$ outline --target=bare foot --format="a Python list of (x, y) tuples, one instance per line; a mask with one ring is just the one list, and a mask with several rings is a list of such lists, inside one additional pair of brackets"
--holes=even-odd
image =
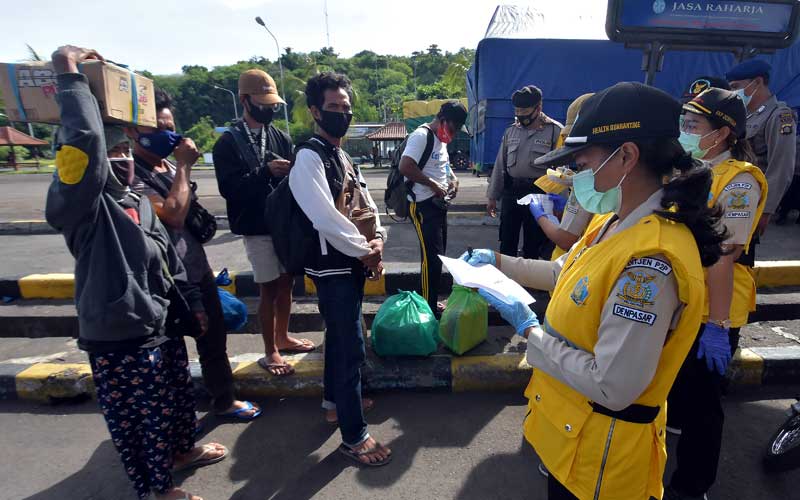
[(286, 376), (294, 374), (295, 372), (294, 368), (290, 365), (286, 363), (279, 353), (275, 352), (276, 353), (269, 354), (258, 360), (258, 365), (265, 370), (274, 376)]
[(285, 339), (276, 339), (276, 346), (280, 351), (295, 352), (311, 352), (316, 348), (315, 344), (310, 339), (298, 339), (287, 335)]
[(392, 453), (389, 448), (379, 443), (374, 438), (369, 437), (363, 444), (351, 449), (356, 453), (362, 453), (366, 451), (370, 451), (359, 456), (358, 459), (363, 463), (367, 464), (385, 461)]
[(225, 446), (218, 443), (213, 442), (199, 446), (196, 446), (189, 452), (185, 454), (175, 454), (173, 464), (173, 471), (178, 471), (185, 470), (190, 468), (206, 466), (220, 461), (227, 456), (228, 451)]
[[(373, 399), (368, 398), (362, 398), (362, 412), (366, 413), (373, 409), (375, 404)], [(337, 414), (336, 409), (330, 409), (326, 411), (325, 419), (329, 423), (334, 424), (338, 423)]]
[(183, 500), (188, 498), (190, 500), (203, 500), (202, 497), (197, 496), (189, 493), (182, 489), (178, 488), (173, 488), (162, 494), (156, 494), (155, 497), (158, 500)]

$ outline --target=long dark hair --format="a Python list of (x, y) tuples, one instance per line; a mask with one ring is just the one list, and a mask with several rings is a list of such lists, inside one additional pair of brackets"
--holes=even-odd
[(686, 153), (678, 141), (673, 138), (654, 138), (631, 141), (638, 146), (640, 153), (639, 163), (649, 169), (660, 179), (670, 179), (663, 185), (664, 195), (661, 202), (663, 210), (656, 212), (659, 216), (686, 225), (692, 233), (698, 247), (703, 267), (709, 267), (716, 263), (723, 254), (722, 243), (728, 236), (724, 226), (719, 224), (723, 211), (720, 206), (708, 207), (708, 201), (713, 176), (710, 168), (693, 159), (691, 155)]
[(727, 144), (731, 153), (731, 155), (734, 159), (747, 162), (755, 165), (757, 160), (755, 153), (749, 141), (738, 138), (731, 133), (727, 139)]

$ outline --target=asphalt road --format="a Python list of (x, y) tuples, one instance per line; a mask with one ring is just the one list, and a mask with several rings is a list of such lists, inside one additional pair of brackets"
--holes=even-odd
[[(209, 500), (226, 499), (378, 499), (401, 500), (434, 499), (484, 500), (491, 499), (545, 500), (545, 481), (536, 471), (536, 456), (521, 437), (521, 424), (526, 411), (524, 399), (517, 394), (469, 394), (399, 393), (378, 395), (377, 407), (368, 417), (372, 433), (394, 449), (394, 463), (377, 471), (355, 468), (335, 451), (340, 439), (335, 429), (324, 423), (317, 399), (265, 400), (266, 414), (251, 425), (222, 423), (210, 417), (206, 423), (208, 435), (203, 438), (228, 444), (232, 455), (223, 462), (177, 478), (181, 485)], [(5, 456), (0, 462), (0, 499), (72, 499), (135, 499), (94, 402), (55, 407), (19, 402), (0, 402), (0, 448)], [(763, 474), (759, 460), (770, 434), (784, 420), (783, 412), (799, 387), (755, 391), (733, 395), (726, 401), (727, 423), (718, 483), (710, 494), (712, 499), (738, 500), (799, 499), (800, 470), (773, 476)]]

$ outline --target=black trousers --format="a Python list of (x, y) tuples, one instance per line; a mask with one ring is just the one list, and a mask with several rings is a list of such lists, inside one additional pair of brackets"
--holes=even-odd
[(447, 242), (447, 209), (438, 205), (431, 198), (417, 203), (412, 202), (410, 208), (410, 216), (416, 230), (420, 244), (421, 260), (421, 286), (420, 293), (426, 300), (435, 314), (437, 310), (437, 304), (442, 267), (442, 263), (438, 256), (445, 254)]
[[(724, 416), (721, 399), (725, 388), (725, 377), (712, 370), (708, 370), (705, 359), (697, 359), (698, 341), (703, 328), (702, 324), (698, 337), (684, 362), (668, 397), (668, 419), (671, 426), (678, 426), (681, 430), (677, 450), (677, 466), (671, 478), (670, 485), (681, 494), (692, 496), (702, 496), (715, 483), (721, 448)], [(739, 343), (739, 328), (734, 328), (729, 331), (732, 356)]]
[(530, 193), (544, 193), (535, 186), (527, 192), (504, 192), (501, 207), (499, 236), (500, 242), (500, 253), (514, 257), (518, 256), (520, 228), (522, 228), (523, 239), (522, 257), (530, 259), (549, 259), (553, 249), (553, 244), (547, 237), (531, 214), (528, 206), (518, 205), (516, 200)]
[(227, 353), (227, 330), (213, 273), (210, 269), (198, 285), (202, 292), (202, 300), (208, 319), (208, 332), (203, 336), (195, 339), (204, 383), (212, 398), (214, 410), (221, 413), (233, 404), (234, 398), (233, 376)]
[(800, 176), (795, 176), (789, 188), (784, 195), (780, 203), (778, 214), (781, 217), (787, 217), (789, 213), (792, 209), (800, 209)]

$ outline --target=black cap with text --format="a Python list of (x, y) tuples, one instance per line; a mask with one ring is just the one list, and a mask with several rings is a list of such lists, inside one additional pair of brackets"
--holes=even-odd
[(664, 137), (669, 138), (678, 138), (680, 134), (679, 123), (681, 112), (681, 104), (667, 93), (654, 87), (635, 82), (622, 82), (594, 94), (584, 102), (570, 134), (564, 141), (564, 146), (536, 159), (534, 165), (565, 165), (574, 154), (593, 145), (604, 144), (618, 144), (639, 139)]
[(717, 128), (725, 126), (730, 128), (736, 137), (743, 138), (746, 133), (747, 110), (741, 98), (733, 92), (717, 88), (711, 88), (704, 91), (683, 106), (684, 111), (704, 116)]

